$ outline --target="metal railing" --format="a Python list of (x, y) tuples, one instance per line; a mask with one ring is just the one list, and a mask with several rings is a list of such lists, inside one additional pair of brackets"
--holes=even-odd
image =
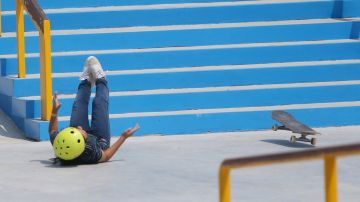
[(25, 47), (25, 41), (24, 34), (25, 36), (24, 23), (24, 10), (26, 10), (36, 27), (39, 32), (40, 60), (40, 80), (41, 102), (41, 116), (42, 120), (50, 120), (52, 103), (51, 101), (52, 97), (52, 78), (51, 74), (52, 70), (51, 61), (51, 43), (50, 26), (50, 22), (43, 10), (39, 5), (36, 0), (16, 0), (16, 17), (17, 37), (18, 59), (18, 78), (26, 78)]
[(274, 154), (257, 156), (240, 158), (234, 159), (228, 159), (223, 161), (220, 167), (219, 174), (219, 186), (220, 202), (230, 202), (231, 200), (230, 173), (231, 169), (237, 169), (247, 167), (251, 167), (260, 166), (278, 163), (285, 163), (289, 162), (310, 160), (317, 159), (324, 159), (325, 192), (326, 200), (328, 202), (337, 202), (337, 178), (336, 157), (343, 156), (347, 156), (351, 155), (360, 154), (360, 143), (348, 145), (322, 148), (316, 149), (312, 149), (303, 151)]

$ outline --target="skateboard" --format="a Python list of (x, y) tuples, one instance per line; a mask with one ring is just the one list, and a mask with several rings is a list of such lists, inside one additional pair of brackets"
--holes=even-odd
[(320, 134), (320, 133), (307, 126), (295, 119), (292, 115), (287, 112), (279, 110), (277, 110), (272, 112), (272, 118), (277, 121), (283, 124), (281, 127), (276, 124), (273, 125), (272, 128), (274, 131), (281, 130), (288, 130), (293, 132), (294, 133), (301, 134), (301, 137), (297, 138), (295, 135), (291, 136), (290, 141), (291, 143), (295, 143), (296, 141), (309, 142), (313, 145), (316, 145), (316, 138), (314, 138), (308, 139), (307, 136), (310, 135), (316, 135)]

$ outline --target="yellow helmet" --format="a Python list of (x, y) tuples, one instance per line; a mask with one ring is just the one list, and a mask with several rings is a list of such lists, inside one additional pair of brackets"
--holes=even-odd
[(66, 160), (72, 160), (76, 158), (82, 154), (85, 149), (85, 140), (84, 138), (78, 129), (73, 127), (70, 127), (63, 129), (56, 137), (53, 144), (53, 148), (56, 156), (61, 159)]

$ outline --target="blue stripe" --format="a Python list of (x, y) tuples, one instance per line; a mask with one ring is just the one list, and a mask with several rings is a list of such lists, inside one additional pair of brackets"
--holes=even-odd
[(343, 9), (342, 16), (343, 18), (350, 17), (360, 17), (360, 1), (358, 0), (347, 0), (343, 1), (339, 1), (343, 3)]
[[(351, 43), (321, 44), (282, 46), (259, 47), (241, 48), (215, 49), (156, 52), (127, 53), (115, 54), (97, 55), (105, 70), (126, 70), (137, 69), (160, 68), (183, 67), (200, 66), (219, 65), (258, 64), (284, 62), (312, 61), (325, 60), (333, 60), (356, 59), (360, 58), (360, 42), (353, 42)], [(52, 56), (53, 73), (66, 72), (81, 72), (85, 59), (89, 56), (85, 55), (77, 55), (73, 56)], [(27, 73), (39, 73), (39, 62), (38, 58), (27, 58), (26, 62), (27, 68)], [(16, 59), (6, 59), (5, 69), (8, 74), (18, 74), (16, 69), (17, 63)]]
[[(330, 18), (332, 9), (334, 3), (329, 1), (321, 1), (319, 2), (309, 2), (274, 4), (248, 5), (215, 7), (197, 8), (188, 8), (147, 10), (123, 11), (101, 12), (74, 13), (48, 14), (51, 24), (52, 30), (75, 29), (104, 28), (121, 27), (144, 26), (174, 25), (191, 24), (218, 23), (224, 23), (262, 21), (287, 20), (293, 19)], [(3, 18), (3, 32), (15, 32), (16, 19), (14, 15), (5, 15)], [(29, 18), (26, 18), (25, 31), (36, 30)], [(305, 10), (308, 12), (303, 12)]]
[[(106, 77), (109, 82), (109, 87), (111, 92), (142, 90), (189, 88), (215, 87), (228, 86), (257, 85), (270, 84), (282, 84), (291, 83), (314, 82), (338, 81), (355, 80), (360, 80), (360, 64), (345, 64), (343, 65), (327, 65), (309, 66), (287, 67), (263, 69), (251, 69), (229, 70), (207, 71), (184, 72), (168, 73), (141, 74), (131, 75), (110, 75)], [(6, 92), (3, 94), (14, 95), (18, 97), (23, 96), (31, 96), (40, 94), (40, 83), (39, 79), (14, 79), (5, 78), (2, 80), (13, 80), (13, 82), (8, 81), (14, 85), (14, 90), (11, 91), (12, 86), (5, 88)], [(77, 77), (53, 78), (53, 90), (63, 94), (75, 94), (80, 79)], [(23, 91), (23, 86), (27, 86), (27, 90)]]
[[(355, 30), (352, 22), (338, 22), (334, 23), (329, 23), (293, 25), (258, 26), (250, 27), (228, 28), (212, 29), (190, 30), (160, 31), (123, 33), (96, 34), (76, 35), (68, 35), (52, 36), (52, 52), (95, 50), (125, 49), (138, 48), (169, 47), (175, 47), (207, 45), (235, 44), (240, 43), (278, 42), (279, 41), (296, 41), (338, 39), (348, 39), (351, 31), (355, 36)], [(4, 38), (0, 40), (0, 54), (17, 54), (16, 37), (12, 38)], [(38, 37), (26, 37), (26, 52), (29, 53), (39, 52)]]
[[(219, 0), (150, 0), (152, 1), (146, 0), (105, 0), (107, 1), (101, 0), (89, 0), (85, 1), (81, 0), (62, 1), (54, 0), (37, 0), (40, 5), (43, 9), (66, 8), (79, 8), (88, 7), (119, 6), (142, 5), (165, 4), (191, 3), (202, 3), (219, 2)], [(2, 2), (2, 10), (6, 11), (15, 10), (15, 1), (6, 0)], [(235, 0), (225, 0), (221, 0), (221, 2), (231, 2)], [(235, 1), (250, 1), (248, 0), (237, 0)]]
[[(170, 111), (200, 109), (225, 108), (252, 107), (297, 104), (319, 103), (334, 102), (355, 101), (360, 100), (360, 85), (349, 85), (347, 86), (308, 87), (270, 89), (231, 91), (192, 93), (168, 94), (145, 95), (127, 96), (114, 96), (110, 97), (109, 108), (110, 113), (115, 114), (139, 112), (151, 112)], [(16, 116), (35, 115), (29, 118), (39, 117), (41, 109), (40, 100), (35, 101), (27, 101), (27, 108), (21, 107), (17, 107), (18, 110), (27, 110), (21, 111)], [(74, 99), (61, 99), (62, 107), (60, 114), (62, 116), (70, 116)], [(91, 111), (91, 105), (89, 105), (89, 111)], [(22, 105), (25, 106), (24, 101)]]

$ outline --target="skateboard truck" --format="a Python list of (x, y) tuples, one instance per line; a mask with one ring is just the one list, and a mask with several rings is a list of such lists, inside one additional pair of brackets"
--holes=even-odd
[[(314, 135), (312, 134), (301, 134), (301, 137), (298, 138), (294, 135), (293, 134), (290, 138), (290, 142), (293, 143), (297, 142), (298, 141), (306, 142), (310, 142), (311, 144), (315, 146), (316, 144), (316, 140), (318, 139), (314, 138), (310, 138), (312, 139), (307, 138), (307, 135)], [(272, 127), (273, 132), (274, 131), (280, 130), (284, 130), (293, 131), (287, 128), (283, 125), (280, 126), (276, 124), (275, 123)]]

